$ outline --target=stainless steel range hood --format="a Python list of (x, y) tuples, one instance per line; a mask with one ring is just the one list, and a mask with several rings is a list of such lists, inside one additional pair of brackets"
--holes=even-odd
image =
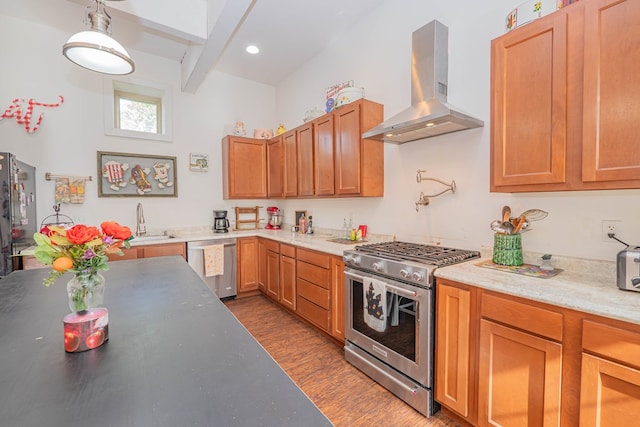
[(380, 125), (364, 133), (362, 137), (368, 139), (373, 139), (396, 143), (403, 143), (434, 136), (484, 126), (484, 122), (464, 113), (447, 103), (448, 67), (448, 28), (438, 21), (434, 20), (414, 32), (412, 36), (412, 64), (411, 87), (412, 91), (411, 106), (403, 111), (387, 120)]

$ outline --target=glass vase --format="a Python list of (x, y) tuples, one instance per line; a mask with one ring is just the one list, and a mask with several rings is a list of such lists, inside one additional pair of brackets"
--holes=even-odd
[(67, 283), (67, 290), (70, 312), (83, 312), (88, 309), (98, 307), (102, 305), (104, 296), (104, 287), (105, 279), (99, 272), (80, 272), (75, 274), (73, 278)]

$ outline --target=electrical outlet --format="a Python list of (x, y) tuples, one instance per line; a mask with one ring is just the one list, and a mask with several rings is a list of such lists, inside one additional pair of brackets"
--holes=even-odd
[(602, 240), (609, 242), (616, 242), (612, 239), (607, 235), (611, 234), (615, 234), (617, 237), (621, 230), (620, 229), (622, 221), (618, 220), (602, 220)]

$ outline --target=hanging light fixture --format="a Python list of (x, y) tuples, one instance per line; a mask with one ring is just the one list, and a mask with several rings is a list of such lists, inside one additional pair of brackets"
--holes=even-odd
[(63, 47), (63, 55), (76, 64), (87, 69), (107, 74), (124, 75), (132, 73), (135, 68), (135, 64), (123, 46), (110, 36), (111, 32), (110, 17), (104, 7), (104, 0), (92, 0), (96, 5), (96, 10), (88, 13), (85, 23), (91, 26), (89, 30), (79, 32), (70, 37)]

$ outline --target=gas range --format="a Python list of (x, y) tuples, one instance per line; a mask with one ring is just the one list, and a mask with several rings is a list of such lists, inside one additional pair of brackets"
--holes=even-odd
[(352, 250), (345, 250), (343, 257), (346, 266), (396, 279), (402, 280), (417, 286), (428, 287), (432, 286), (434, 270), (438, 267), (450, 265), (481, 257), (479, 251), (449, 248), (438, 246), (395, 241), (358, 245)]

